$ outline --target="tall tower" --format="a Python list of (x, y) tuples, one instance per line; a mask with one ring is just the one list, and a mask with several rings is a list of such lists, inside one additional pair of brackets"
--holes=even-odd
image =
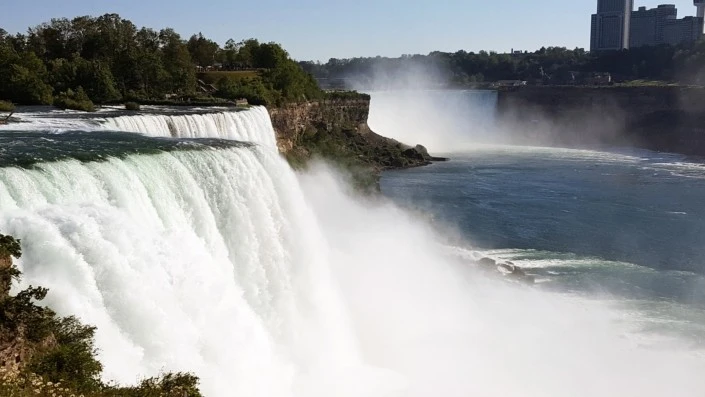
[(694, 4), (697, 8), (697, 14), (696, 16), (700, 18), (705, 18), (705, 0), (694, 0)]
[[(697, 8), (697, 12), (696, 16), (701, 19), (705, 20), (705, 0), (694, 0), (694, 4)], [(704, 31), (703, 33), (705, 34), (705, 22), (703, 27)]]

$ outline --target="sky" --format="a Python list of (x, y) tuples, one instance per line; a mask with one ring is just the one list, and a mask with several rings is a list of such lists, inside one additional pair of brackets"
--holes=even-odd
[[(136, 24), (158, 29), (170, 26), (186, 38), (198, 32), (222, 44), (231, 37), (237, 41), (250, 38), (281, 43), (294, 59), (326, 61), (331, 58), (347, 58), (361, 56), (399, 56), (403, 54), (426, 54), (432, 51), (469, 51), (490, 50), (506, 53), (512, 49), (533, 51), (543, 46), (589, 47), (590, 15), (596, 11), (596, 0), (358, 0), (261, 0), (253, 1), (219, 0), (25, 0), (5, 2), (0, 13), (0, 27), (11, 33), (24, 32), (30, 27), (54, 18), (117, 13)], [(635, 0), (635, 6), (655, 7), (659, 3), (677, 4), (680, 17), (696, 14), (691, 0), (659, 1)]]

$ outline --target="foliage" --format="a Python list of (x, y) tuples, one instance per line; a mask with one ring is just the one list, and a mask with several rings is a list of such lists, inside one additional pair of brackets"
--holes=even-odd
[(125, 109), (131, 111), (139, 111), (140, 109), (141, 108), (139, 103), (135, 102), (126, 102), (125, 105)]
[(141, 382), (139, 386), (127, 388), (114, 388), (105, 392), (105, 396), (127, 397), (203, 397), (198, 388), (199, 379), (195, 376), (185, 373), (171, 373), (159, 377), (147, 379)]
[(219, 45), (213, 41), (206, 38), (200, 33), (198, 35), (194, 35), (188, 40), (187, 47), (191, 57), (196, 65), (203, 67), (212, 66), (215, 62), (216, 55), (219, 50)]
[(329, 100), (370, 100), (371, 96), (368, 94), (360, 93), (356, 91), (329, 91), (324, 93), (324, 99)]
[(96, 352), (94, 347), (93, 338), (96, 328), (83, 325), (74, 317), (54, 318), (51, 324), (50, 329), (57, 342), (54, 347), (34, 358), (27, 368), (31, 373), (42, 374), (43, 378), (52, 382), (61, 382), (72, 389), (82, 393), (100, 390), (101, 384), (99, 377), (102, 370), (102, 365), (95, 357)]
[(21, 245), (21, 241), (14, 238), (15, 237), (0, 234), (0, 257), (4, 257), (11, 256), (15, 258), (20, 258), (22, 254)]
[(15, 108), (14, 104), (10, 102), (4, 101), (0, 101), (0, 112), (14, 112)]
[(249, 104), (254, 105), (269, 105), (275, 103), (278, 98), (278, 93), (267, 88), (260, 79), (235, 79), (228, 77), (222, 77), (216, 85), (217, 89), (217, 96), (231, 100), (235, 100), (243, 98), (247, 99)]
[[(275, 43), (260, 43), (256, 38), (240, 41), (228, 40), (223, 48), (200, 33), (185, 40), (171, 28), (156, 30), (137, 26), (116, 14), (107, 14), (97, 17), (84, 16), (71, 19), (55, 19), (29, 29), (27, 34), (11, 36), (5, 32), (0, 35), (0, 96), (20, 104), (51, 104), (54, 95), (59, 97), (59, 107), (89, 109), (87, 100), (77, 104), (68, 91), (78, 92), (80, 86), (90, 101), (100, 104), (106, 103), (158, 101), (178, 97), (191, 97), (198, 92), (197, 68), (211, 74), (215, 65), (222, 69), (216, 71), (237, 73), (250, 81), (223, 91), (229, 97), (237, 93), (253, 99), (253, 103), (272, 104), (320, 98), (322, 94), (313, 77), (303, 71), (281, 46)], [(208, 83), (219, 81), (221, 75)]]
[(76, 91), (69, 89), (65, 92), (60, 93), (58, 97), (54, 101), (54, 105), (62, 109), (69, 109), (90, 112), (95, 111), (95, 106), (82, 87), (79, 86)]
[(549, 84), (564, 84), (574, 82), (576, 74), (588, 74), (594, 72), (609, 72), (618, 80), (651, 80), (676, 81), (685, 84), (705, 84), (705, 40), (694, 45), (641, 47), (627, 50), (589, 53), (580, 47), (572, 50), (562, 47), (545, 47), (533, 52), (506, 54), (485, 51), (475, 52), (458, 51), (454, 53), (432, 52), (427, 55), (407, 55), (397, 58), (376, 57), (372, 58), (330, 59), (327, 63), (307, 62), (300, 63), (304, 70), (320, 78), (334, 79), (351, 78), (363, 84), (387, 80), (391, 76), (409, 76), (408, 80), (402, 79), (401, 84), (413, 84), (420, 78), (426, 82), (442, 84), (469, 85), (482, 81), (521, 80)]

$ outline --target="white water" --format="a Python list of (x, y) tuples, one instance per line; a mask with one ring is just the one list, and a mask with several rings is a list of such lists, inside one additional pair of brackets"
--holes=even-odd
[(263, 107), (256, 107), (246, 111), (183, 115), (154, 115), (124, 116), (107, 119), (104, 125), (107, 129), (130, 132), (142, 133), (146, 135), (154, 136), (188, 138), (201, 138), (205, 137), (238, 140), (264, 144), (271, 146), (276, 144), (274, 136), (271, 132), (271, 124), (268, 111)]
[[(405, 212), (385, 202), (362, 202), (347, 195), (325, 167), (297, 178), (270, 144), (261, 147), (126, 157), (98, 163), (58, 162), (32, 170), (0, 168), (0, 231), (23, 239), (24, 255), (19, 265), (25, 274), (23, 283), (51, 287), (47, 303), (63, 315), (73, 314), (98, 327), (97, 340), (107, 379), (128, 382), (166, 370), (192, 371), (201, 377), (206, 396), (510, 396), (702, 396), (705, 389), (705, 358), (677, 344), (661, 350), (645, 347), (629, 315), (595, 302), (499, 284), (475, 275), (446, 254), (437, 235)], [(256, 130), (274, 136), (268, 118), (258, 117)]]
[[(25, 130), (58, 133), (70, 130), (81, 130), (92, 131), (109, 130), (139, 133), (149, 136), (187, 138), (216, 138), (243, 141), (261, 144), (272, 147), (276, 146), (276, 140), (271, 127), (271, 123), (267, 109), (260, 106), (241, 111), (227, 111), (198, 114), (148, 114), (107, 117), (102, 115), (109, 111), (117, 111), (113, 108), (103, 111), (84, 119), (87, 113), (54, 110), (40, 113), (18, 112), (14, 116), (23, 122), (0, 126), (0, 130)], [(75, 113), (77, 118), (65, 117)]]

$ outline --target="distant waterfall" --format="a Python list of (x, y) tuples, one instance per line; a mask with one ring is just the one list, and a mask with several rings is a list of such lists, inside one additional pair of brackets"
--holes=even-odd
[(141, 133), (152, 136), (190, 138), (218, 138), (252, 142), (272, 146), (276, 145), (275, 137), (272, 131), (270, 118), (267, 109), (263, 107), (255, 107), (249, 110), (199, 114), (177, 115), (128, 115), (106, 119), (104, 127), (113, 130)]

